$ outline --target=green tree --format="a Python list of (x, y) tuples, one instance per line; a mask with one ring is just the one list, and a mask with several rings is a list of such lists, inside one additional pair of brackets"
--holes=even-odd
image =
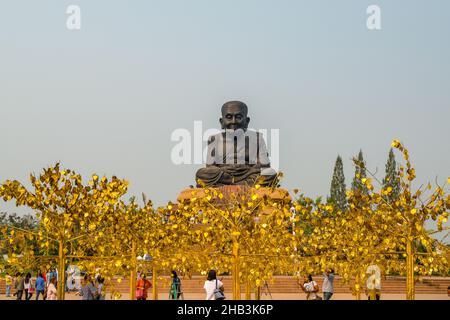
[(18, 228), (27, 229), (33, 229), (37, 228), (38, 224), (38, 221), (34, 214), (26, 214), (21, 216), (16, 214), (17, 213), (11, 213), (9, 214), (5, 212), (0, 212), (0, 225), (10, 225)]
[(398, 197), (400, 192), (400, 180), (399, 171), (398, 171), (394, 153), (391, 147), (389, 154), (387, 162), (385, 167), (386, 171), (385, 179), (384, 177), (383, 182), (383, 189), (389, 193), (383, 196), (387, 201), (391, 202), (395, 201)]
[(342, 158), (338, 155), (335, 165), (331, 185), (330, 192), (330, 196), (327, 202), (333, 204), (335, 208), (341, 211), (345, 211), (347, 207), (346, 187), (345, 183), (345, 179), (344, 175)]
[(368, 194), (368, 189), (366, 185), (362, 180), (362, 179), (366, 179), (367, 177), (366, 169), (364, 160), (362, 150), (360, 150), (358, 156), (355, 160), (356, 165), (355, 168), (355, 174), (352, 183), (352, 191), (358, 191), (366, 195)]

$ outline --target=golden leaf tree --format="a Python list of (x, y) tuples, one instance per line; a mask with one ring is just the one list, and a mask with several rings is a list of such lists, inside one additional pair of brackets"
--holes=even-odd
[(80, 244), (82, 239), (92, 237), (108, 226), (108, 215), (114, 211), (120, 197), (126, 193), (128, 182), (113, 176), (110, 180), (105, 177), (99, 178), (95, 173), (87, 185), (83, 184), (81, 175), (69, 169), (61, 170), (59, 163), (46, 169), (38, 176), (31, 174), (30, 179), (32, 189), (28, 190), (23, 184), (15, 180), (7, 180), (0, 187), (0, 196), (6, 201), (15, 200), (17, 206), (26, 206), (36, 211), (39, 219), (39, 225), (37, 230), (20, 230), (11, 226), (3, 228), (5, 238), (9, 238), (12, 245), (17, 242), (17, 246), (9, 248), (11, 257), (18, 256), (28, 256), (35, 253), (34, 249), (24, 251), (27, 243), (19, 240), (27, 236), (36, 240), (39, 245), (40, 253), (54, 251), (58, 252), (57, 258), (58, 266), (58, 299), (64, 299), (65, 268), (67, 258), (71, 258), (71, 253), (75, 252), (79, 255), (88, 254)]
[[(387, 201), (385, 196), (392, 192), (392, 188), (381, 189), (377, 192), (371, 192), (371, 196), (365, 201), (365, 206), (371, 206), (377, 210), (372, 223), (379, 226), (386, 231), (386, 237), (382, 240), (386, 248), (395, 254), (400, 253), (404, 259), (397, 259), (388, 268), (399, 271), (401, 275), (406, 273), (407, 283), (407, 300), (413, 300), (415, 296), (414, 284), (416, 275), (430, 275), (434, 273), (442, 273), (447, 274), (449, 270), (448, 258), (448, 248), (443, 242), (431, 237), (434, 233), (444, 231), (443, 224), (447, 221), (450, 208), (450, 195), (446, 190), (447, 185), (441, 186), (437, 184), (433, 191), (430, 183), (425, 187), (421, 186), (414, 191), (412, 184), (416, 177), (415, 170), (411, 163), (408, 151), (399, 140), (394, 140), (391, 146), (401, 152), (405, 163), (400, 165), (399, 169), (400, 183), (400, 192), (394, 201)], [(425, 222), (436, 221), (436, 230), (426, 230)], [(372, 181), (368, 180), (364, 182), (370, 186)], [(426, 194), (427, 198), (423, 199)]]
[(216, 268), (219, 273), (226, 272), (231, 272), (233, 279), (233, 299), (240, 299), (241, 293), (241, 277), (245, 279), (245, 283), (259, 287), (263, 281), (269, 280), (277, 270), (281, 268), (291, 256), (294, 250), (295, 244), (289, 228), (291, 224), (290, 199), (287, 194), (283, 199), (275, 200), (263, 192), (268, 190), (258, 187), (253, 188), (241, 186), (229, 192), (222, 188), (205, 188), (193, 191), (192, 197), (180, 202), (176, 215), (188, 217), (196, 222), (198, 227), (191, 230), (190, 235), (191, 248), (196, 251), (196, 255), (205, 258), (198, 260), (198, 270), (204, 274), (212, 267)]
[[(361, 287), (367, 277), (367, 266), (376, 265), (387, 274), (395, 272), (407, 275), (407, 299), (414, 299), (414, 274), (424, 275), (442, 272), (447, 273), (449, 269), (447, 258), (448, 247), (432, 237), (433, 231), (425, 230), (425, 222), (431, 220), (437, 221), (437, 231), (443, 231), (442, 223), (447, 221), (450, 202), (449, 196), (444, 187), (438, 186), (424, 202), (421, 198), (422, 190), (412, 191), (411, 183), (415, 178), (415, 171), (410, 162), (408, 151), (395, 139), (392, 146), (401, 150), (407, 167), (400, 166), (401, 191), (394, 201), (385, 200), (393, 188), (375, 190), (372, 183), (377, 178), (368, 170), (372, 178), (361, 177), (361, 182), (365, 187), (365, 193), (358, 190), (347, 191), (348, 207), (345, 211), (334, 210), (332, 205), (317, 203), (305, 196), (295, 205), (301, 221), (296, 228), (300, 263), (298, 270), (309, 273), (318, 273), (331, 265), (340, 274), (345, 282), (353, 280), (353, 291), (359, 300)], [(356, 166), (366, 166), (354, 159)], [(417, 251), (420, 246), (422, 252)]]

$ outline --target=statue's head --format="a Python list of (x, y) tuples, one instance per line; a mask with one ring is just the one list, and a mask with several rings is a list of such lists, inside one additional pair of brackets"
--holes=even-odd
[(229, 101), (224, 104), (221, 109), (222, 115), (220, 119), (220, 124), (221, 122), (222, 129), (229, 129), (234, 130), (241, 129), (246, 130), (251, 119), (247, 116), (248, 112), (248, 108), (246, 104), (242, 102), (238, 101)]

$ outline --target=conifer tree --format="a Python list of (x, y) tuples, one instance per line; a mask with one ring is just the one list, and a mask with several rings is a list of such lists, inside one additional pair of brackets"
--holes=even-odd
[(331, 184), (330, 193), (330, 197), (328, 198), (328, 202), (334, 205), (337, 210), (345, 211), (347, 207), (347, 201), (346, 192), (345, 179), (344, 175), (342, 158), (338, 155), (335, 165)]
[(383, 189), (389, 193), (383, 197), (389, 201), (394, 201), (397, 199), (400, 192), (400, 178), (396, 163), (394, 153), (391, 147), (389, 154), (387, 162), (385, 167), (386, 173), (385, 177), (383, 180)]
[(363, 156), (362, 150), (360, 150), (358, 155), (357, 160), (355, 167), (355, 173), (352, 184), (352, 191), (359, 191), (364, 194), (368, 195), (368, 190), (366, 185), (363, 183), (362, 179), (367, 178), (367, 176), (365, 164)]

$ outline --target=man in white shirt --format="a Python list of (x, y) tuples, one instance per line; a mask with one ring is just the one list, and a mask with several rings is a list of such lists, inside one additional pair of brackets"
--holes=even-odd
[(334, 283), (333, 285), (334, 279), (334, 271), (329, 269), (323, 274), (324, 278), (323, 284), (322, 285), (323, 299), (326, 300), (330, 300), (333, 294), (334, 290)]

